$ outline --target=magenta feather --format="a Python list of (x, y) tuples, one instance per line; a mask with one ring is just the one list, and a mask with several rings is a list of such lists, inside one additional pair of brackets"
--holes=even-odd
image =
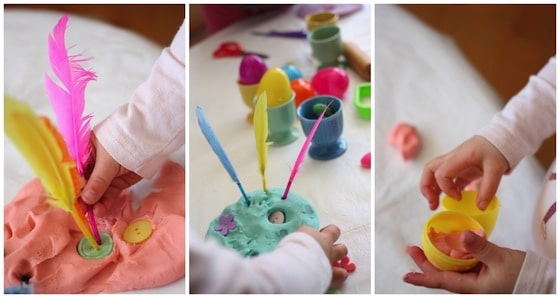
[(89, 143), (91, 130), (90, 123), (92, 116), (91, 114), (83, 116), (85, 105), (85, 89), (89, 81), (96, 80), (96, 74), (83, 68), (79, 63), (90, 60), (79, 55), (69, 56), (65, 42), (65, 35), (68, 19), (68, 15), (63, 15), (54, 28), (48, 39), (48, 52), (51, 69), (62, 85), (58, 85), (45, 73), (45, 80), (46, 90), (55, 114), (59, 129), (67, 145), (71, 155), (77, 163), (78, 171), (83, 175), (84, 167), (89, 157), (91, 150)]
[[(60, 132), (64, 139), (70, 154), (76, 163), (80, 175), (84, 176), (84, 169), (91, 153), (90, 141), (91, 129), (90, 122), (93, 116), (90, 114), (83, 116), (85, 105), (85, 88), (89, 82), (96, 79), (96, 74), (83, 68), (79, 63), (90, 60), (79, 55), (69, 55), (66, 47), (65, 36), (68, 20), (68, 15), (63, 15), (53, 29), (48, 38), (48, 52), (51, 69), (60, 82), (62, 86), (58, 85), (45, 73), (45, 82), (46, 90), (55, 114)], [(87, 211), (90, 224), (97, 243), (101, 245), (101, 240), (93, 214), (93, 207), (88, 204)]]
[(330, 105), (332, 102), (331, 100), (325, 107), (310, 131), (302, 147), (299, 152), (293, 168), (290, 175), (287, 186), (283, 194), (282, 199), (286, 199), (294, 179), (299, 170), (299, 168), (303, 161), (308, 148), (315, 133), (318, 127)]

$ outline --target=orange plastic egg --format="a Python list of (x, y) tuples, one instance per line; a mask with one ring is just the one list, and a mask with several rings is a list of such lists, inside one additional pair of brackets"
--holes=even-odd
[(295, 102), (296, 106), (297, 106), (307, 99), (312, 97), (316, 94), (314, 89), (310, 82), (304, 79), (300, 78), (296, 79), (291, 82), (291, 87), (292, 89), (295, 93)]

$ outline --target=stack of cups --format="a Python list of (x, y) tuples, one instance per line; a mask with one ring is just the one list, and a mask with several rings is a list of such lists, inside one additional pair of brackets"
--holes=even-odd
[(313, 56), (320, 62), (319, 69), (331, 66), (338, 66), (339, 64), (338, 58), (343, 52), (343, 47), (340, 30), (337, 25), (338, 19), (338, 15), (331, 12), (320, 12), (307, 15), (305, 19), (307, 25), (308, 39), (311, 45)]

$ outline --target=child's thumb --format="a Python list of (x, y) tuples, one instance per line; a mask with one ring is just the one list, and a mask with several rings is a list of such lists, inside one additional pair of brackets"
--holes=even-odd
[(497, 258), (500, 252), (500, 248), (494, 244), (488, 241), (486, 238), (482, 237), (471, 231), (464, 231), (461, 235), (461, 242), (467, 251), (473, 255), (477, 259), (483, 263), (488, 264), (493, 262), (493, 260)]
[(87, 204), (93, 204), (97, 202), (105, 192), (114, 178), (116, 177), (117, 173), (109, 167), (104, 167), (100, 165), (95, 167), (81, 194), (82, 200)]

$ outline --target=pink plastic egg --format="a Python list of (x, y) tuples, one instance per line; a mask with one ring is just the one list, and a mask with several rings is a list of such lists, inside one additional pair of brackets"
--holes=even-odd
[(307, 99), (312, 97), (315, 96), (315, 91), (313, 87), (310, 82), (304, 79), (299, 78), (294, 80), (291, 83), (291, 87), (292, 89), (295, 93), (295, 105), (297, 106)]
[(256, 55), (252, 54), (249, 54), (244, 56), (240, 64), (239, 71), (239, 83), (245, 85), (256, 84), (260, 81), (264, 74), (268, 69), (263, 59)]
[(337, 97), (342, 100), (347, 89), (348, 89), (349, 81), (347, 73), (342, 69), (338, 67), (328, 67), (319, 70), (312, 78), (311, 83), (313, 87), (318, 95), (331, 95)]

